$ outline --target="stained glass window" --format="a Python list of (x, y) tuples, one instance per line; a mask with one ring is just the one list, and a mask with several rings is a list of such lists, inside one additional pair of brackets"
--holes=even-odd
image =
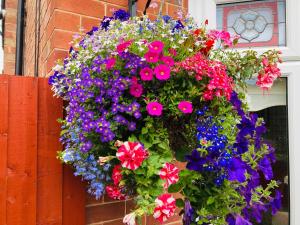
[(221, 30), (228, 30), (231, 34), (240, 36), (238, 47), (252, 47), (275, 46), (286, 46), (286, 13), (285, 0), (255, 0), (257, 1), (238, 2), (226, 4), (217, 4), (217, 28)]

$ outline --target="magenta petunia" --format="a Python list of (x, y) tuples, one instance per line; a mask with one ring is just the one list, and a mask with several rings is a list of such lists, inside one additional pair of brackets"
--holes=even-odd
[(148, 46), (149, 50), (149, 52), (157, 53), (161, 53), (163, 49), (164, 45), (163, 42), (159, 41), (155, 41), (151, 42)]
[(143, 68), (140, 72), (141, 80), (145, 81), (149, 81), (153, 79), (153, 70), (151, 68), (147, 67)]
[(188, 114), (192, 113), (193, 109), (192, 103), (187, 101), (181, 101), (178, 105), (178, 109), (183, 112), (183, 113)]
[(154, 63), (158, 62), (159, 58), (159, 55), (157, 53), (151, 52), (147, 52), (144, 56), (146, 60), (146, 62), (150, 63)]
[(161, 61), (167, 65), (169, 66), (173, 66), (174, 65), (174, 61), (172, 57), (168, 56), (163, 56), (162, 58), (161, 56)]
[(154, 71), (157, 79), (160, 80), (168, 80), (170, 77), (170, 67), (166, 65), (158, 65), (155, 69)]
[(151, 102), (147, 104), (146, 109), (149, 115), (154, 116), (160, 116), (162, 113), (163, 109), (163, 105), (157, 102)]
[(141, 96), (143, 92), (143, 87), (142, 85), (137, 83), (133, 83), (131, 86), (129, 91), (131, 95), (137, 98)]
[(111, 58), (107, 59), (105, 63), (106, 65), (106, 69), (109, 70), (110, 70), (115, 66), (116, 60), (115, 58)]

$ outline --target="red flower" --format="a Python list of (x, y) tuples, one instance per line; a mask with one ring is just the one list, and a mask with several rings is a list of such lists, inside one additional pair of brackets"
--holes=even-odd
[(112, 175), (112, 179), (115, 185), (118, 185), (120, 182), (122, 178), (121, 169), (121, 165), (117, 165), (113, 168)]
[(124, 142), (124, 143), (118, 150), (116, 155), (117, 157), (121, 162), (122, 167), (127, 168), (133, 170), (135, 170), (140, 167), (143, 162), (147, 157), (148, 156), (148, 152), (144, 149), (140, 143), (136, 142)]
[(176, 207), (175, 202), (176, 202), (174, 197), (172, 195), (168, 194), (164, 194), (160, 196), (155, 200), (156, 206), (156, 207), (154, 210), (154, 218), (158, 220), (161, 223), (165, 222), (168, 219), (172, 216), (174, 215)]
[(164, 183), (164, 188), (168, 188), (171, 184), (174, 184), (178, 182), (179, 178), (179, 169), (173, 164), (169, 163), (165, 163), (163, 168), (160, 170), (159, 174), (161, 179), (166, 180), (165, 185)]
[(125, 41), (127, 42), (120, 43), (117, 47), (117, 51), (119, 54), (125, 51), (132, 43), (132, 41)]
[(106, 186), (106, 191), (109, 197), (116, 200), (125, 200), (126, 196), (122, 193), (121, 194), (121, 190), (120, 187), (116, 186)]

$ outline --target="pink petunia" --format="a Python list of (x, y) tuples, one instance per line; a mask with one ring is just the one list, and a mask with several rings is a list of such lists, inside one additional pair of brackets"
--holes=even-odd
[(168, 188), (171, 184), (174, 184), (178, 182), (179, 178), (179, 169), (173, 164), (169, 163), (165, 163), (163, 167), (160, 171), (159, 174), (161, 179), (166, 181), (164, 185), (164, 188)]
[(164, 46), (163, 42), (159, 41), (155, 41), (151, 42), (148, 46), (149, 50), (149, 52), (157, 53), (158, 54), (162, 52)]
[(141, 96), (143, 92), (143, 87), (142, 85), (137, 83), (133, 83), (130, 87), (130, 90), (129, 91), (131, 95), (137, 98)]
[(125, 51), (126, 51), (128, 47), (132, 44), (132, 41), (127, 41), (122, 43), (121, 42), (118, 46), (117, 44), (117, 52), (120, 54)]
[(146, 60), (146, 62), (150, 63), (154, 63), (158, 62), (159, 58), (159, 55), (157, 53), (151, 52), (147, 52), (144, 56)]
[(113, 168), (112, 175), (112, 179), (115, 185), (118, 185), (120, 182), (122, 178), (121, 169), (121, 165), (117, 165)]
[(156, 205), (153, 216), (157, 220), (161, 223), (166, 222), (169, 218), (175, 214), (176, 207), (176, 203), (175, 199), (172, 195), (168, 194), (163, 194), (157, 198), (156, 199), (155, 201)]
[(172, 48), (171, 48), (168, 50), (171, 55), (176, 56), (177, 54), (177, 53), (176, 49)]
[(174, 61), (172, 57), (168, 56), (163, 56), (161, 59), (162, 62), (171, 67), (172, 66), (174, 65)]
[(111, 59), (107, 59), (105, 65), (106, 63), (106, 69), (109, 70), (110, 70), (115, 66), (116, 60), (115, 58), (109, 58)]
[(126, 197), (121, 191), (120, 187), (118, 186), (106, 186), (106, 192), (109, 197), (116, 200), (125, 200), (126, 198)]
[(118, 150), (116, 154), (117, 157), (121, 162), (122, 167), (132, 170), (135, 170), (140, 167), (144, 160), (148, 157), (148, 153), (143, 147), (140, 143), (136, 142), (124, 142), (124, 143)]
[(184, 114), (188, 114), (192, 113), (193, 109), (192, 103), (187, 101), (181, 101), (178, 105), (178, 109), (184, 113)]
[(157, 79), (160, 80), (168, 80), (170, 77), (170, 67), (165, 65), (158, 65), (155, 69), (154, 71)]
[(151, 68), (147, 67), (143, 68), (140, 72), (141, 80), (146, 81), (151, 81), (153, 78), (153, 72)]
[(147, 104), (146, 109), (149, 115), (154, 116), (160, 116), (162, 114), (163, 108), (162, 104), (161, 104), (157, 102), (151, 102)]

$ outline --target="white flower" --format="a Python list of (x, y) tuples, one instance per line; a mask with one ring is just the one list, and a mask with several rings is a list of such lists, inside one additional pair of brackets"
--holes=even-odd
[(123, 219), (123, 223), (129, 225), (136, 225), (135, 220), (135, 218), (136, 216), (134, 212), (126, 215), (125, 216)]
[(184, 43), (184, 40), (179, 40), (178, 43), (180, 44)]

